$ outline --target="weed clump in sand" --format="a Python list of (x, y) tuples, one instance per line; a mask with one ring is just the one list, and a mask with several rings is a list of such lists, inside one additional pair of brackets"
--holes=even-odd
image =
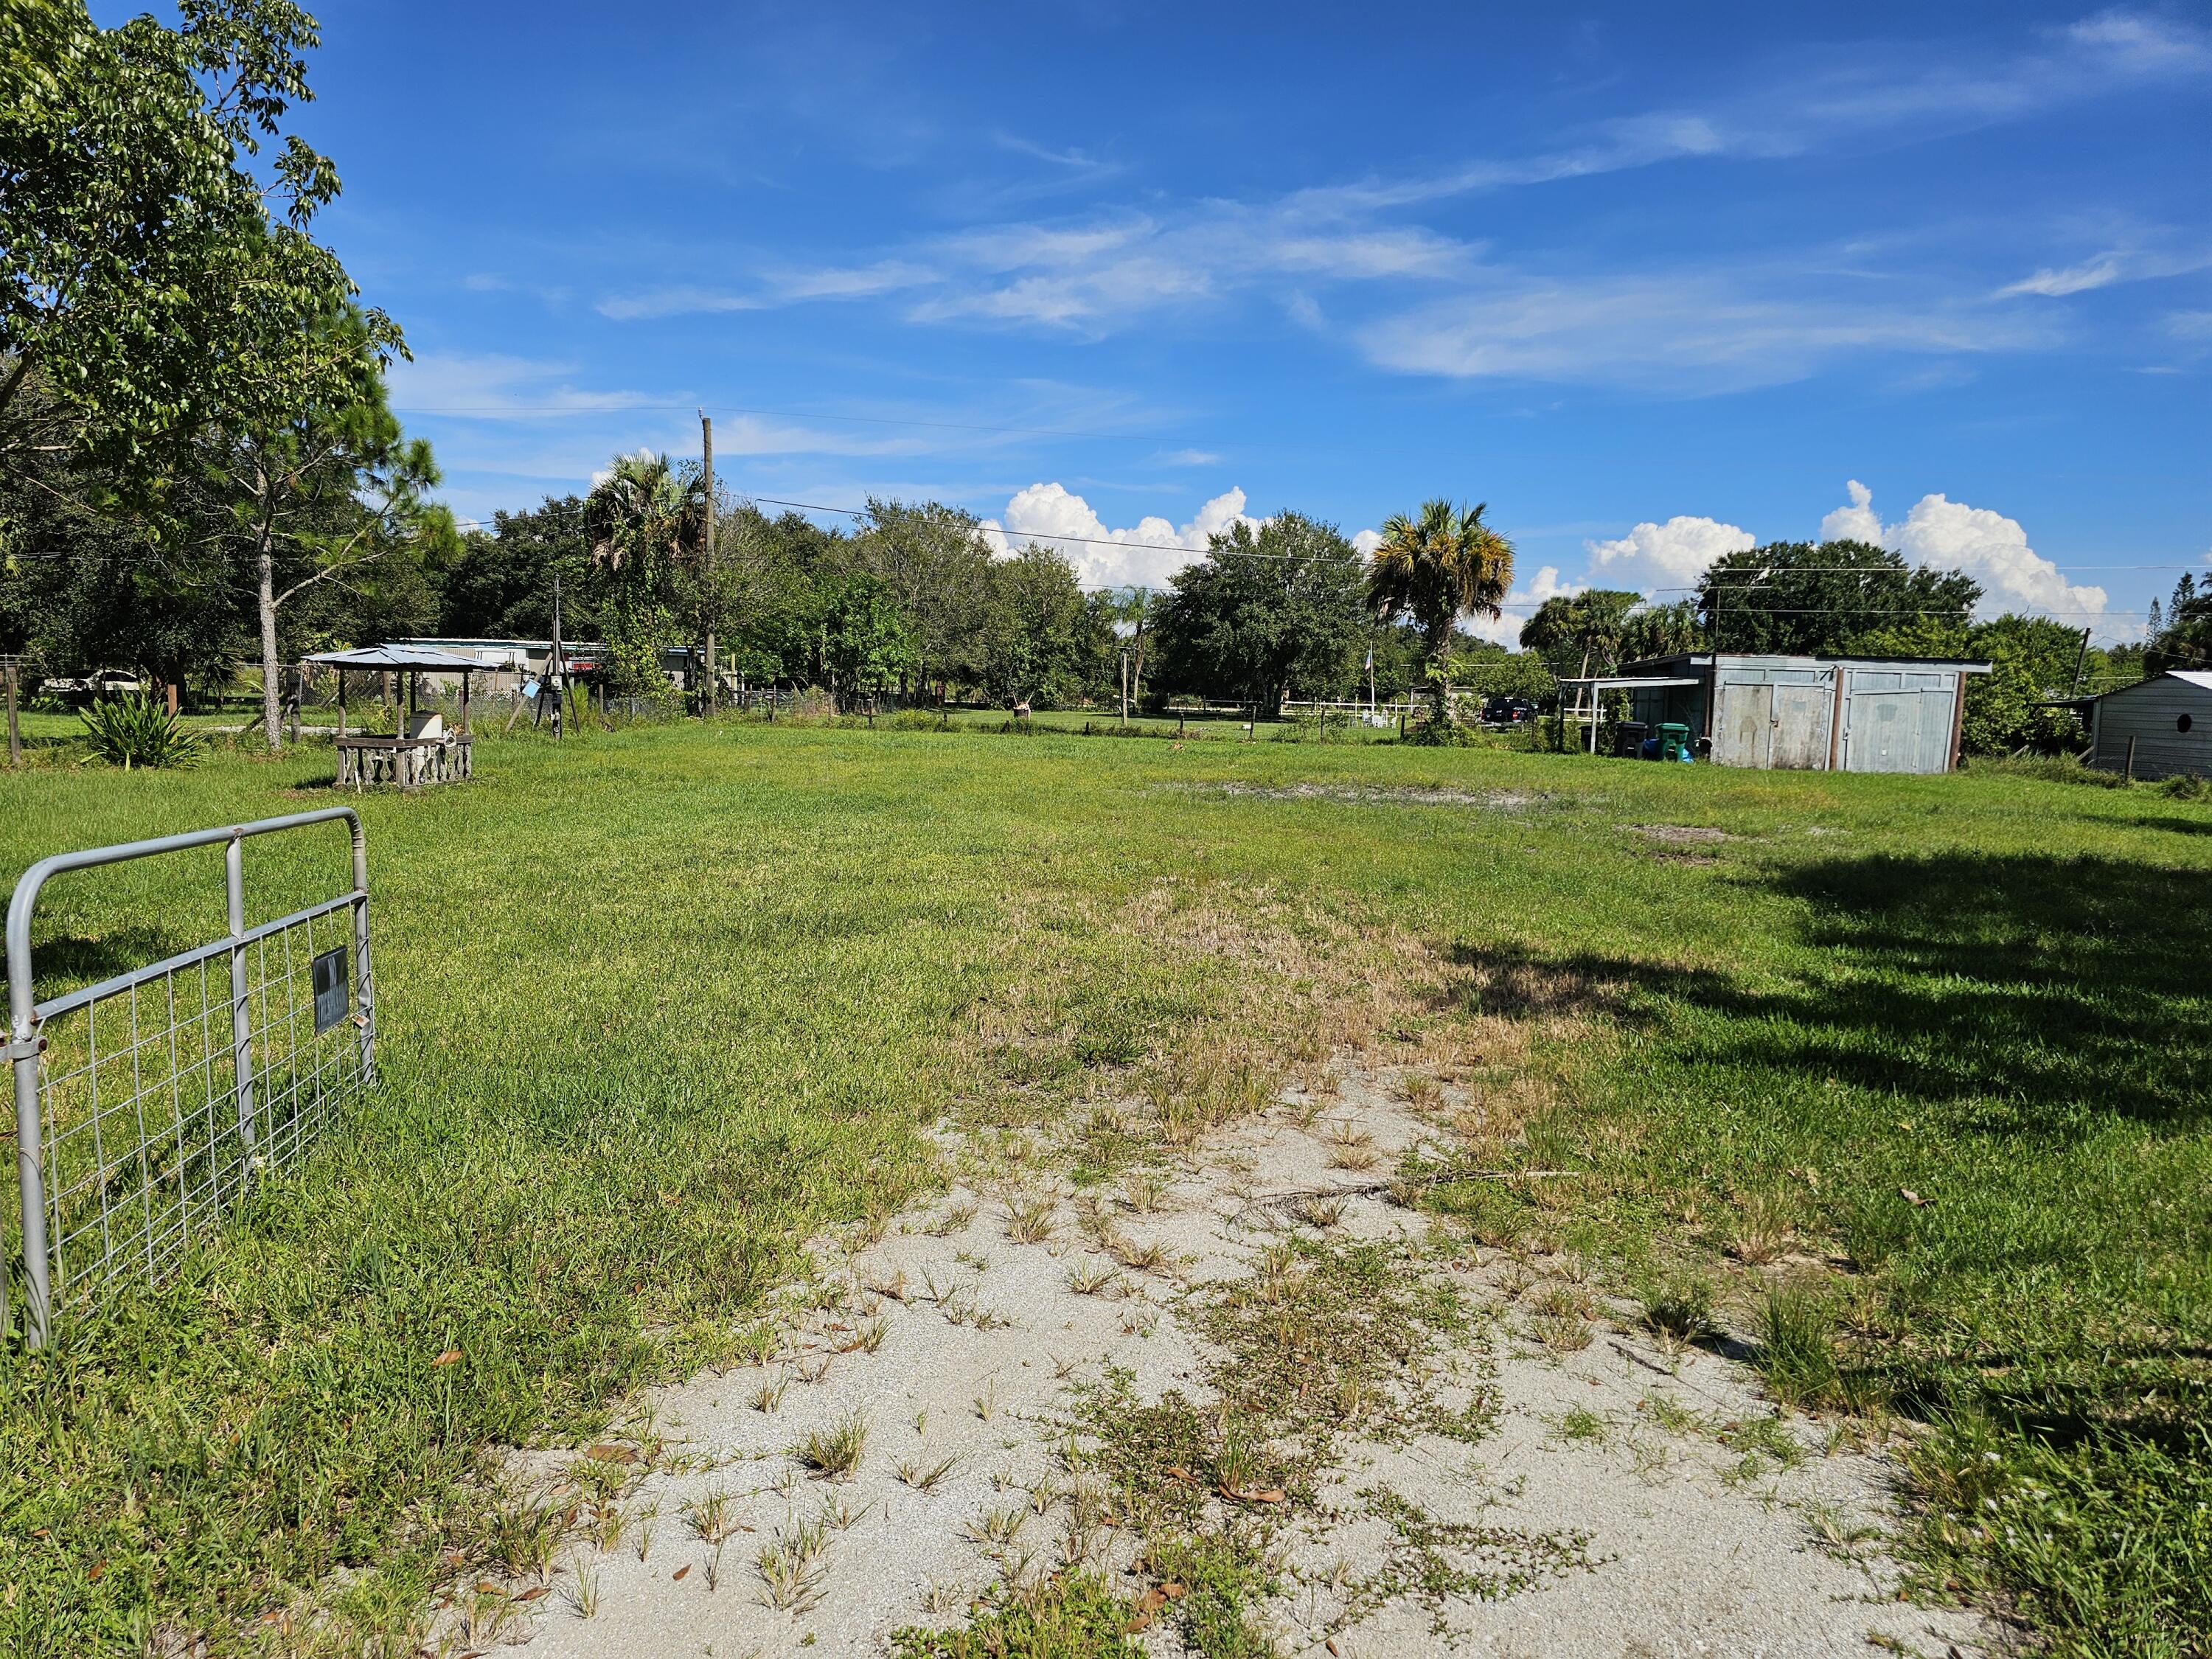
[(808, 1431), (791, 1449), (791, 1457), (816, 1477), (836, 1480), (850, 1479), (860, 1463), (868, 1435), (868, 1424), (864, 1413), (852, 1410), (824, 1428)]

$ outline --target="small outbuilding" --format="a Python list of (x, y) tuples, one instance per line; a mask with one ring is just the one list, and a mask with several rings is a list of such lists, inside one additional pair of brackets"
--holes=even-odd
[(2172, 670), (2099, 696), (2089, 703), (2091, 737), (2090, 764), (2100, 769), (2124, 772), (2138, 779), (2154, 780), (2185, 774), (2212, 777), (2212, 670)]
[(1703, 755), (1719, 764), (1749, 768), (1931, 774), (1949, 771), (1957, 763), (1967, 679), (1990, 672), (1989, 663), (1910, 658), (1848, 658), (1710, 653), (1681, 654), (1632, 663), (1608, 675), (1562, 683), (1588, 690), (1594, 706), (1622, 691), (1628, 695), (1632, 719), (1656, 730), (1667, 722), (1688, 727)]

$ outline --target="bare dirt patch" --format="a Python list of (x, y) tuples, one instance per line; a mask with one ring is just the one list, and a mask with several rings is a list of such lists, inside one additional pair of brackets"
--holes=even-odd
[(1662, 824), (1635, 824), (1624, 826), (1632, 832), (1668, 846), (1689, 847), (1717, 845), (1735, 839), (1729, 833), (1714, 827)]
[(1347, 804), (1435, 806), (1473, 806), (1490, 811), (1510, 812), (1542, 805), (1561, 798), (1543, 793), (1505, 790), (1471, 791), (1439, 787), (1371, 786), (1304, 782), (1277, 786), (1230, 781), (1158, 786), (1183, 792), (1271, 799), (1336, 801)]

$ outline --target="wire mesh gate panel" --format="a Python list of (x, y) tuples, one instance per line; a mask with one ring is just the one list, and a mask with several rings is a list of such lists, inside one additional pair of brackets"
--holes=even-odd
[[(26, 871), (9, 904), (6, 935), (17, 1137), (24, 1332), (32, 1347), (50, 1342), (54, 1312), (84, 1306), (118, 1279), (158, 1282), (255, 1181), (292, 1164), (341, 1119), (349, 1103), (373, 1081), (374, 1029), (364, 833), (351, 808), (331, 809), (54, 856)], [(34, 998), (31, 923), (40, 887), (60, 872), (216, 845), (224, 847), (228, 932), (206, 944), (41, 1002)], [(350, 830), (351, 889), (256, 927), (246, 927), (242, 846), (246, 838), (340, 821)]]

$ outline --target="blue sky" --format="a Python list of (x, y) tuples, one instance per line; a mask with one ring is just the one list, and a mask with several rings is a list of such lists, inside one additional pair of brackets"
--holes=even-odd
[(720, 473), (738, 492), (841, 507), (876, 494), (952, 500), (1018, 532), (1090, 534), (1121, 545), (1067, 544), (1094, 580), (1157, 580), (1235, 512), (1306, 511), (1358, 532), (1435, 494), (1482, 500), (1522, 550), (1516, 610), (1586, 580), (1668, 593), (1725, 547), (1849, 530), (1976, 573), (2004, 601), (2128, 637), (2212, 535), (2212, 12), (2004, 4), (1543, 8), (864, 3), (725, 8), (326, 0), (306, 133), (335, 157), (347, 188), (323, 226), (369, 297), (403, 323), (417, 357), (394, 386), (409, 424), (434, 440), (457, 511), (478, 515), (583, 485), (616, 449), (696, 453), (699, 406), (714, 415)]

